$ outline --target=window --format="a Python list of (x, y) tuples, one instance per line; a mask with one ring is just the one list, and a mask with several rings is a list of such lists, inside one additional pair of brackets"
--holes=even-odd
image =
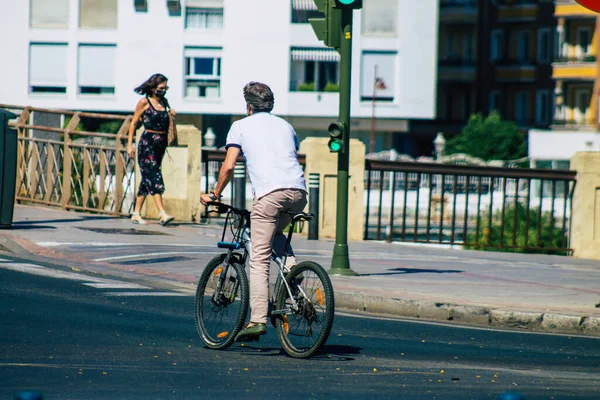
[(531, 32), (527, 30), (523, 30), (518, 33), (517, 53), (517, 57), (518, 61), (523, 62), (530, 61), (530, 55), (529, 57), (530, 50)]
[(468, 92), (464, 92), (466, 93), (462, 93), (462, 119), (466, 121), (470, 117), (472, 110), (472, 94)]
[(447, 32), (446, 32), (445, 38), (446, 54), (446, 60), (450, 61), (458, 59), (458, 55), (455, 46), (455, 36), (456, 36), (455, 32), (451, 31)]
[(324, 17), (323, 13), (319, 12), (315, 3), (315, 0), (292, 0), (292, 11), (291, 15), (292, 19), (291, 23), (309, 23), (308, 18), (320, 18)]
[(80, 9), (79, 10), (79, 27), (84, 28), (117, 28), (117, 0), (79, 0)]
[(550, 120), (550, 99), (551, 97), (550, 90), (538, 90), (536, 96), (536, 124), (541, 125), (548, 125)]
[(363, 52), (362, 56), (361, 75), (361, 100), (393, 101), (396, 89), (395, 85), (396, 69), (396, 62), (397, 54), (390, 52)]
[(501, 105), (500, 106), (501, 98), (501, 92), (497, 90), (493, 90), (489, 94), (488, 115), (495, 111), (500, 111)]
[(364, 34), (375, 35), (397, 35), (398, 7), (398, 0), (368, 0), (363, 3), (363, 25), (362, 29)]
[(221, 73), (221, 58), (222, 48), (195, 48), (189, 47), (184, 49), (185, 67), (185, 96), (189, 98), (220, 98)]
[(291, 68), (290, 91), (315, 91), (319, 92), (328, 91), (335, 92), (339, 91), (339, 56), (337, 52), (331, 49), (313, 48), (291, 48)]
[(31, 28), (68, 28), (69, 12), (69, 0), (31, 0), (30, 7), (30, 24)]
[(66, 93), (67, 87), (67, 48), (67, 44), (45, 43), (32, 43), (30, 46), (29, 71), (29, 91), (32, 93)]
[(537, 59), (539, 63), (543, 63), (548, 64), (551, 60), (552, 51), (551, 40), (551, 33), (550, 28), (543, 28), (538, 31), (538, 36), (537, 47), (538, 45), (537, 54)]
[(223, 28), (223, 21), (224, 15), (223, 0), (188, 0), (186, 3), (186, 17), (185, 21), (186, 25), (186, 29), (218, 29)]
[(492, 61), (501, 60), (504, 56), (504, 32), (501, 30), (493, 30), (491, 34), (490, 60)]
[(579, 124), (588, 124), (588, 113), (590, 105), (591, 94), (591, 90), (586, 88), (576, 88), (574, 91), (575, 100), (574, 115), (575, 122)]
[(446, 120), (449, 121), (454, 121), (454, 108), (456, 107), (453, 107), (454, 103), (454, 99), (456, 96), (450, 91), (448, 91), (445, 95), (445, 112)]
[(591, 46), (591, 31), (590, 27), (578, 27), (576, 33), (577, 40), (576, 47), (576, 55), (580, 58), (586, 56), (590, 54)]
[(84, 95), (113, 95), (115, 92), (115, 78), (114, 80), (116, 46), (112, 45), (80, 45), (78, 57), (78, 93)]
[(464, 34), (463, 39), (463, 56), (462, 58), (466, 61), (473, 61), (474, 59), (473, 43), (474, 37), (472, 32), (469, 32)]
[(529, 93), (526, 91), (518, 91), (515, 95), (515, 108), (514, 112), (515, 116), (515, 121), (522, 124), (527, 122), (528, 117), (529, 99)]

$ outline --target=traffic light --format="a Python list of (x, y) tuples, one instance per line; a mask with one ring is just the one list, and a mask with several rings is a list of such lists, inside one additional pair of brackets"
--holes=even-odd
[(342, 10), (335, 8), (334, 0), (314, 0), (318, 10), (325, 15), (323, 18), (308, 18), (318, 39), (324, 42), (325, 46), (329, 47), (338, 48), (341, 46), (341, 14)]
[(336, 8), (343, 9), (358, 9), (362, 8), (362, 5), (363, 1), (361, 0), (334, 0), (335, 6)]
[(344, 148), (344, 140), (345, 126), (341, 122), (330, 123), (328, 130), (330, 137), (330, 141), (329, 139), (328, 145), (330, 152), (335, 153), (343, 152)]

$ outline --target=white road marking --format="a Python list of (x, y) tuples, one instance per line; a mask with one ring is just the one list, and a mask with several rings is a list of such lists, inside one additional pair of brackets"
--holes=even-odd
[(151, 290), (152, 288), (134, 283), (122, 282), (114, 281), (112, 282), (86, 283), (82, 283), (85, 285), (99, 289), (146, 289)]
[(0, 268), (21, 272), (28, 273), (33, 275), (42, 276), (53, 278), (65, 279), (77, 281), (92, 282), (104, 282), (102, 283), (110, 282), (110, 280), (88, 276), (84, 275), (60, 270), (48, 268), (39, 265), (24, 263), (0, 263)]
[(107, 292), (102, 294), (106, 296), (115, 297), (133, 297), (140, 296), (138, 297), (149, 296), (160, 296), (164, 297), (169, 296), (176, 296), (178, 297), (189, 296), (188, 294), (177, 292)]
[(0, 262), (8, 262), (13, 261), (11, 260), (0, 258)]
[(40, 276), (53, 278), (66, 279), (74, 281), (80, 281), (84, 285), (95, 288), (100, 290), (105, 289), (127, 289), (148, 290), (148, 292), (106, 292), (101, 294), (108, 296), (193, 296), (195, 292), (184, 293), (175, 291), (173, 292), (154, 292), (151, 287), (141, 285), (134, 283), (102, 278), (98, 278), (76, 273), (49, 268), (39, 265), (27, 263), (22, 263), (10, 262), (8, 263), (0, 262), (0, 268)]
[(92, 260), (97, 262), (102, 261), (106, 261), (121, 260), (137, 258), (142, 257), (159, 256), (181, 254), (203, 254), (222, 253), (224, 250), (217, 249), (214, 245), (216, 252), (202, 251), (191, 251), (169, 252), (163, 252), (147, 253), (135, 254), (120, 256), (107, 257), (94, 259)]
[(112, 242), (67, 242), (45, 241), (36, 242), (37, 245), (45, 247), (75, 246), (100, 247), (117, 247), (140, 246), (153, 246), (186, 247), (209, 248), (216, 248), (216, 244), (214, 245), (183, 244), (171, 244), (149, 243), (134, 243)]

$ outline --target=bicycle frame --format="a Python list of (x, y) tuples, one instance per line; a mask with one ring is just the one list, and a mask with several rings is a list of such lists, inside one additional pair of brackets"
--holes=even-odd
[[(251, 249), (250, 213), (246, 210), (237, 209), (222, 203), (213, 202), (208, 204), (217, 206), (217, 212), (226, 210), (227, 214), (225, 220), (221, 241), (216, 245), (220, 248), (228, 249), (225, 259), (223, 263), (224, 267), (221, 273), (212, 301), (219, 301), (215, 298), (221, 291), (223, 282), (227, 274), (231, 258), (241, 253), (237, 251), (243, 249), (240, 262), (244, 265), (246, 265)], [(292, 303), (293, 312), (298, 310), (298, 304), (285, 277), (285, 271), (284, 266), (287, 260), (289, 250), (294, 230), (297, 222), (292, 219), (285, 246), (282, 254), (282, 258), (277, 257), (272, 251), (271, 258), (279, 268), (278, 274), (270, 300), (270, 304), (274, 304), (278, 289), (282, 281), (285, 286)], [(238, 225), (233, 235), (233, 239), (230, 243), (224, 240), (230, 223), (234, 223), (234, 216), (239, 217)], [(273, 310), (272, 315), (281, 315), (286, 313), (286, 310)], [(232, 295), (233, 297), (237, 291), (239, 283), (236, 281)], [(304, 297), (309, 298), (300, 286), (298, 288)]]

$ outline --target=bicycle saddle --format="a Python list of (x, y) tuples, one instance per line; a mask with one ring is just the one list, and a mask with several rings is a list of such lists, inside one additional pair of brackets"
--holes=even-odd
[(314, 216), (315, 215), (311, 213), (297, 212), (288, 212), (288, 213), (291, 217), (293, 222), (302, 221), (307, 221), (311, 220)]

